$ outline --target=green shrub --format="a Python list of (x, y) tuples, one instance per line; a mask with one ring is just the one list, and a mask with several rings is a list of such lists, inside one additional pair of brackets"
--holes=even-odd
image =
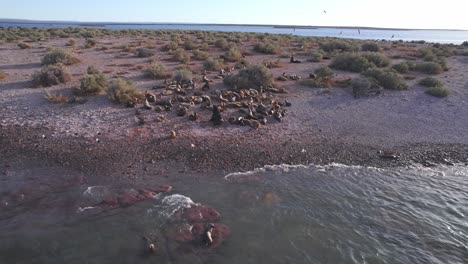
[(468, 47), (468, 41), (464, 41), (462, 44), (462, 46)]
[(85, 48), (90, 48), (94, 47), (97, 43), (97, 41), (91, 38), (87, 38), (89, 39), (86, 39), (85, 46)]
[(206, 70), (211, 71), (218, 71), (223, 67), (223, 63), (222, 60), (215, 59), (210, 57), (211, 58), (206, 59), (203, 64), (203, 68)]
[(272, 42), (268, 42), (264, 43), (259, 43), (254, 46), (254, 50), (257, 52), (263, 53), (266, 54), (278, 54), (281, 52), (281, 48), (277, 45)]
[(184, 50), (179, 48), (180, 49), (175, 50), (172, 57), (173, 60), (176, 61), (186, 64), (190, 62), (190, 55), (186, 54)]
[(66, 44), (66, 46), (70, 46), (75, 47), (77, 45), (77, 41), (74, 39), (69, 39), (69, 40)]
[(441, 98), (444, 97), (448, 96), (450, 94), (449, 90), (442, 86), (435, 86), (437, 87), (432, 87), (424, 92), (430, 95)]
[(361, 45), (361, 50), (364, 51), (374, 52), (378, 52), (380, 49), (378, 44), (373, 42), (368, 42), (370, 43), (365, 43)]
[(139, 100), (144, 100), (144, 94), (136, 87), (135, 87), (131, 81), (122, 79), (119, 78), (111, 82), (107, 90), (107, 94), (112, 101), (117, 103), (126, 104), (130, 102), (135, 102)]
[(196, 60), (204, 60), (208, 58), (209, 56), (209, 54), (207, 52), (199, 50), (195, 50), (191, 53), (193, 53), (193, 58)]
[(309, 57), (308, 61), (315, 62), (321, 62), (323, 59), (323, 54), (317, 51), (313, 51), (307, 56)]
[(94, 66), (88, 66), (87, 70), (87, 74), (100, 74), (101, 72)]
[(261, 86), (262, 87), (269, 87), (274, 85), (272, 75), (265, 66), (261, 65), (249, 65), (244, 69), (240, 70), (238, 74), (234, 75), (229, 75), (224, 78), (224, 84), (230, 87), (240, 89), (249, 89), (251, 88), (259, 90)]
[(427, 77), (423, 79), (419, 82), (420, 85), (428, 87), (436, 87), (443, 86), (443, 83), (439, 80), (435, 78), (431, 77)]
[(226, 39), (222, 38), (224, 39), (220, 39), (216, 40), (215, 45), (216, 47), (224, 49), (228, 48), (229, 44)]
[(334, 72), (328, 67), (326, 66), (322, 67), (321, 67), (315, 70), (314, 73), (315, 73), (317, 78), (332, 78), (334, 76)]
[(186, 40), (184, 44), (185, 51), (186, 50), (193, 50), (197, 48), (196, 42), (195, 44), (192, 40)]
[(439, 63), (433, 62), (420, 62), (415, 65), (415, 70), (423, 73), (430, 74), (434, 75), (439, 74), (443, 72), (443, 68), (442, 67)]
[(158, 62), (154, 62), (147, 68), (145, 72), (145, 76), (156, 80), (159, 79), (164, 79), (172, 77), (170, 76), (172, 75), (168, 72), (166, 67), (162, 64)]
[(353, 91), (353, 95), (356, 99), (357, 98), (365, 96), (376, 95), (380, 94), (383, 91), (382, 87), (375, 83), (375, 81), (369, 79), (363, 76), (360, 76), (360, 77), (353, 79), (351, 83)]
[(145, 58), (154, 56), (155, 54), (155, 52), (149, 49), (145, 48), (141, 48), (137, 49), (137, 57), (141, 58)]
[(385, 89), (392, 90), (405, 90), (408, 88), (406, 84), (399, 74), (391, 70), (385, 69), (385, 70), (374, 68), (373, 69), (369, 69), (362, 74), (365, 76), (374, 79), (377, 83)]
[(330, 66), (332, 68), (340, 70), (355, 72), (361, 72), (373, 67), (373, 64), (369, 62), (366, 58), (356, 53), (346, 53), (338, 55), (334, 58)]
[(67, 65), (71, 65), (80, 62), (80, 60), (70, 52), (60, 49), (56, 49), (51, 52), (45, 55), (43, 59), (42, 60), (42, 65), (51, 65), (55, 64), (60, 63)]
[(20, 49), (31, 49), (32, 47), (33, 46), (27, 43), (21, 42), (17, 44)]
[(175, 72), (175, 74), (174, 79), (179, 82), (192, 80), (192, 77), (193, 75), (191, 71), (186, 69), (180, 69)]
[(234, 62), (238, 62), (238, 61), (242, 60), (243, 56), (241, 52), (238, 48), (230, 48), (224, 55), (223, 57), (228, 61)]
[(409, 72), (410, 68), (407, 62), (403, 62), (396, 64), (392, 66), (392, 70), (393, 69), (399, 73), (404, 74)]
[(361, 55), (376, 66), (379, 67), (387, 67), (390, 63), (390, 59), (383, 54), (382, 53), (374, 52), (362, 52)]
[(340, 51), (349, 52), (354, 52), (360, 50), (358, 49), (360, 48), (355, 45), (347, 42), (343, 40), (335, 40), (330, 42), (322, 43), (320, 44), (320, 48), (326, 52)]
[(177, 42), (172, 41), (168, 43), (162, 47), (162, 51), (172, 51), (178, 49), (179, 45)]
[(80, 96), (89, 96), (101, 94), (103, 92), (104, 92), (108, 84), (107, 78), (101, 73), (94, 68), (88, 67), (88, 73), (80, 79), (80, 86), (73, 89), (73, 94)]
[(42, 86), (46, 87), (55, 85), (67, 82), (71, 80), (71, 75), (65, 67), (61, 64), (57, 64), (55, 65), (47, 65), (42, 67), (40, 71), (36, 72), (33, 76), (33, 81), (35, 86), (38, 87)]

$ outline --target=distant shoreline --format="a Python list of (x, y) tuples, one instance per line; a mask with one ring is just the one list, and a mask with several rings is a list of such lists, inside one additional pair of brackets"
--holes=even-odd
[(468, 31), (463, 29), (430, 29), (396, 28), (371, 27), (349, 26), (321, 26), (289, 25), (258, 24), (227, 24), (205, 23), (163, 23), (165, 22), (158, 23), (154, 22), (142, 23), (109, 22), (85, 22), (63, 21), (46, 21), (24, 20), (18, 20), (0, 19), (0, 24), (31, 24), (29, 25), (38, 24), (65, 25), (84, 27), (94, 27), (117, 26), (127, 25), (136, 26), (149, 26), (153, 25), (168, 26), (213, 26), (242, 27), (268, 27), (275, 28), (298, 29), (311, 29), (311, 30), (324, 28), (345, 29), (377, 30), (389, 30), (412, 31), (428, 30), (435, 31)]

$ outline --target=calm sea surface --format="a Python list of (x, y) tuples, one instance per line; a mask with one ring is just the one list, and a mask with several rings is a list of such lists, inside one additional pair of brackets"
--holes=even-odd
[[(403, 41), (423, 40), (428, 42), (449, 43), (459, 44), (464, 41), (468, 41), (468, 31), (444, 30), (400, 30), (356, 29), (323, 28), (307, 29), (278, 28), (270, 26), (233, 26), (211, 25), (183, 24), (162, 24), (140, 25), (125, 24), (119, 25), (107, 25), (101, 24), (98, 28), (117, 29), (142, 29), (165, 30), (190, 30), (213, 31), (238, 32), (249, 32), (279, 34), (292, 34), (302, 36), (337, 37), (345, 38), (368, 39), (405, 40)], [(5, 23), (0, 23), (0, 26), (7, 27), (29, 27), (50, 28), (79, 27), (79, 24), (27, 24)]]

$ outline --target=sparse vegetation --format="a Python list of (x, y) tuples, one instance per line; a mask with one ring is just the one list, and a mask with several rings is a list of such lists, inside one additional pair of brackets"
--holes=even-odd
[(330, 66), (330, 67), (335, 69), (348, 71), (355, 72), (362, 72), (372, 67), (374, 65), (365, 58), (357, 53), (344, 53), (334, 58)]
[(178, 49), (179, 45), (177, 42), (173, 41), (172, 41), (168, 43), (162, 47), (162, 51), (173, 51)]
[(425, 93), (426, 93), (433, 96), (441, 98), (444, 97), (448, 96), (450, 93), (448, 89), (442, 86), (435, 86), (437, 87), (432, 87), (425, 91)]
[(308, 61), (313, 62), (321, 62), (323, 59), (323, 54), (317, 51), (312, 51), (308, 56)]
[(186, 40), (184, 44), (185, 51), (186, 50), (193, 50), (197, 48), (196, 42), (195, 44), (192, 40)]
[(191, 71), (187, 69), (180, 69), (175, 72), (174, 79), (179, 82), (183, 81), (187, 81), (192, 80), (192, 77), (193, 75)]
[(205, 70), (212, 71), (219, 71), (223, 66), (223, 64), (222, 60), (216, 59), (209, 57), (211, 58), (206, 59), (203, 63), (203, 67)]
[(66, 47), (67, 46), (75, 47), (77, 45), (77, 41), (74, 39), (68, 39), (70, 40), (66, 43)]
[(50, 52), (51, 53), (46, 54), (42, 60), (42, 65), (51, 65), (59, 63), (67, 65), (70, 65), (75, 64), (80, 62), (80, 61), (76, 56), (69, 52), (62, 49), (56, 49)]
[(383, 89), (382, 87), (378, 85), (375, 81), (369, 79), (363, 76), (360, 76), (360, 77), (353, 79), (351, 83), (353, 91), (353, 96), (356, 98), (362, 97), (364, 96), (377, 95), (381, 93)]
[(262, 87), (270, 87), (274, 85), (272, 75), (265, 66), (261, 65), (249, 65), (244, 69), (240, 70), (238, 74), (234, 75), (229, 75), (224, 78), (224, 84), (232, 88), (237, 89), (247, 89), (251, 88), (259, 90)]
[(439, 80), (435, 78), (431, 77), (427, 77), (423, 79), (419, 82), (420, 85), (428, 87), (439, 87), (443, 86), (443, 83)]
[(90, 66), (87, 71), (87, 74), (80, 79), (80, 86), (73, 88), (73, 94), (81, 96), (87, 96), (98, 95), (104, 92), (108, 85), (108, 82), (106, 77), (94, 67)]
[(468, 47), (468, 41), (464, 41), (462, 44), (462, 46)]
[(95, 46), (96, 46), (97, 42), (97, 41), (91, 38), (87, 38), (89, 39), (86, 39), (85, 46), (86, 49), (91, 48)]
[(206, 60), (209, 56), (209, 55), (206, 51), (202, 51), (197, 49), (198, 50), (193, 50), (193, 58), (196, 60)]
[(363, 75), (374, 80), (381, 86), (385, 89), (392, 90), (406, 90), (408, 87), (400, 75), (392, 70), (386, 69), (381, 69), (373, 68), (363, 72)]
[(392, 70), (393, 69), (399, 73), (402, 74), (408, 73), (410, 70), (410, 64), (409, 66), (408, 62), (403, 62), (396, 64), (392, 66)]
[(233, 47), (226, 51), (226, 52), (223, 57), (224, 57), (225, 60), (233, 62), (237, 62), (241, 60), (242, 60), (243, 57), (241, 52), (237, 47)]
[(71, 80), (71, 76), (67, 69), (61, 64), (55, 65), (47, 65), (42, 67), (42, 69), (34, 74), (33, 79), (34, 85), (37, 87), (43, 86), (46, 87), (55, 85), (67, 82)]
[(221, 39), (216, 40), (214, 45), (219, 48), (225, 49), (228, 48), (229, 44), (226, 39), (223, 38)]
[(131, 81), (119, 78), (111, 82), (107, 90), (107, 94), (108, 94), (110, 99), (114, 102), (122, 104), (126, 104), (131, 102), (135, 103), (139, 100), (144, 100), (144, 94), (136, 87), (135, 87)]
[(145, 48), (141, 48), (137, 49), (137, 57), (142, 58), (146, 58), (151, 57), (155, 55), (155, 52), (149, 49)]
[(433, 62), (420, 62), (415, 65), (415, 70), (424, 73), (434, 75), (439, 74), (443, 72), (443, 68), (442, 67), (439, 63)]
[(254, 46), (254, 50), (257, 52), (263, 53), (266, 54), (278, 54), (281, 52), (281, 48), (277, 45), (274, 43), (270, 41), (271, 42), (267, 42), (259, 43)]
[(154, 62), (146, 69), (145, 74), (145, 76), (156, 80), (159, 79), (166, 79), (171, 77), (172, 75), (168, 72), (166, 67), (162, 64), (158, 62)]
[(179, 48), (180, 49), (175, 50), (172, 57), (173, 60), (176, 61), (180, 62), (184, 64), (188, 64), (190, 61), (190, 55), (187, 54), (184, 50)]
[(378, 67), (387, 67), (390, 63), (390, 59), (383, 54), (382, 53), (374, 52), (364, 52), (360, 54), (360, 55), (367, 59), (367, 60), (373, 64)]
[(379, 45), (377, 43), (371, 42), (366, 43), (362, 44), (361, 49), (363, 51), (374, 52), (378, 52), (380, 49)]
[(326, 66), (322, 67), (321, 67), (315, 70), (314, 72), (316, 76), (316, 78), (325, 78), (330, 79), (335, 75), (333, 71), (328, 67)]
[(32, 47), (32, 45), (28, 43), (21, 42), (17, 44), (20, 49), (31, 49)]
[(323, 51), (328, 52), (340, 51), (345, 52), (355, 52), (359, 50), (359, 47), (344, 40), (336, 40), (332, 41), (323, 43), (320, 44), (320, 47)]

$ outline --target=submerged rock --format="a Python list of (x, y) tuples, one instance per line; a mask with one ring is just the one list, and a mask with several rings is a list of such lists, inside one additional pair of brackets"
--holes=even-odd
[(208, 206), (202, 205), (196, 205), (198, 206), (193, 206), (189, 208), (185, 208), (175, 213), (175, 219), (181, 221), (186, 221), (190, 223), (198, 223), (217, 222), (221, 219), (221, 215), (213, 208)]

